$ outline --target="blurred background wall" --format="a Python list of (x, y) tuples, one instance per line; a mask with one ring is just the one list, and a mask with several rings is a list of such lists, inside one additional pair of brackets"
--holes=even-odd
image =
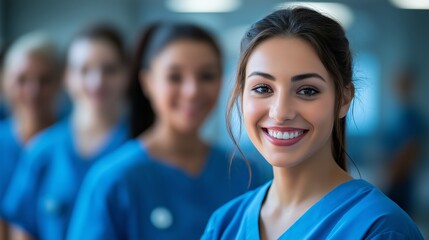
[[(356, 98), (354, 102), (353, 118), (349, 118), (348, 139), (348, 151), (352, 161), (350, 169), (355, 176), (365, 178), (383, 189), (387, 186), (386, 167), (389, 163), (389, 155), (395, 152), (387, 146), (387, 138), (397, 132), (406, 131), (413, 126), (397, 124), (398, 107), (402, 105), (396, 93), (395, 84), (400, 69), (410, 69), (415, 75), (415, 87), (411, 94), (413, 104), (419, 113), (419, 120), (428, 130), (429, 104), (429, 10), (400, 8), (393, 0), (336, 0), (342, 5), (325, 5), (325, 10), (339, 19), (345, 28), (354, 53), (355, 63)], [(86, 24), (100, 21), (111, 22), (121, 29), (128, 44), (132, 46), (142, 27), (154, 20), (191, 21), (206, 27), (215, 34), (223, 48), (224, 60), (224, 89), (218, 105), (203, 132), (205, 138), (225, 146), (232, 146), (225, 129), (224, 112), (238, 57), (240, 37), (251, 24), (288, 1), (270, 0), (231, 0), (227, 1), (183, 0), (67, 0), (0, 0), (0, 46), (4, 48), (19, 36), (30, 31), (39, 30), (47, 31), (58, 43), (63, 50), (73, 33)], [(421, 140), (424, 151), (413, 171), (416, 180), (412, 214), (428, 238), (429, 230), (429, 155), (428, 133), (423, 131), (425, 139)], [(244, 134), (241, 143), (254, 159), (261, 159)], [(201, 4), (205, 7), (209, 7), (211, 2), (216, 3), (218, 7), (226, 9), (191, 9)], [(428, 0), (416, 0), (417, 4), (429, 5)]]

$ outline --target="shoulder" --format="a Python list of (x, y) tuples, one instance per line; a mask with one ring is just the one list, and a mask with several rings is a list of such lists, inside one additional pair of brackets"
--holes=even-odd
[(3, 119), (5, 120), (0, 120), (0, 142), (3, 144), (5, 144), (9, 142), (13, 136), (13, 132), (12, 127), (13, 129), (12, 119)]
[(229, 174), (232, 179), (237, 178), (245, 180), (249, 188), (247, 189), (254, 189), (262, 185), (272, 179), (272, 168), (268, 163), (266, 168), (259, 161), (266, 163), (265, 159), (261, 159), (251, 153), (249, 155), (246, 151), (246, 156), (242, 155), (239, 150), (235, 149), (236, 150), (221, 150), (226, 157), (228, 165), (228, 170)]
[(86, 188), (99, 189), (103, 189), (108, 190), (108, 188), (112, 188), (117, 185), (125, 183), (129, 178), (133, 178), (137, 175), (141, 176), (145, 176), (144, 169), (148, 167), (149, 163), (147, 153), (139, 141), (134, 139), (127, 142), (100, 161), (95, 164), (90, 170), (87, 175), (84, 183)]
[(39, 133), (34, 137), (24, 146), (21, 157), (22, 160), (21, 163), (24, 168), (31, 168), (33, 172), (40, 170), (49, 164), (53, 154), (57, 148), (57, 146), (63, 142), (65, 131), (64, 129), (66, 126), (65, 122), (59, 122), (48, 128)]
[(5, 131), (3, 130), (7, 129), (11, 127), (11, 119), (4, 119), (0, 120), (0, 131)]
[(258, 203), (258, 199), (263, 195), (265, 196), (266, 191), (271, 184), (271, 181), (234, 199), (230, 201), (218, 209), (213, 213), (211, 217), (204, 233), (203, 239), (219, 239), (224, 233), (228, 227), (236, 227), (240, 225), (243, 218), (247, 211), (251, 208), (253, 209)]
[(70, 126), (68, 120), (63, 120), (43, 130), (34, 136), (28, 143), (25, 148), (27, 152), (31, 151), (38, 152), (45, 151), (52, 152), (54, 146), (63, 142), (66, 137), (70, 134)]
[(357, 223), (366, 221), (368, 224), (366, 238), (370, 239), (382, 236), (391, 236), (400, 235), (412, 237), (410, 239), (422, 239), (421, 235), (416, 225), (410, 217), (395, 203), (374, 186), (369, 183), (362, 180), (358, 180), (357, 184), (362, 186), (354, 194), (361, 197), (356, 198), (356, 204), (350, 209), (349, 213), (350, 219), (355, 219)]
[(237, 152), (228, 150), (215, 145), (211, 145), (209, 155), (211, 171), (214, 172), (229, 174), (233, 179), (235, 175), (236, 177), (242, 178), (244, 174), (249, 175), (248, 162), (240, 156)]

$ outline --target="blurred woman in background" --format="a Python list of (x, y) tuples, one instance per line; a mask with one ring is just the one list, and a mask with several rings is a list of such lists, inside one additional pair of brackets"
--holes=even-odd
[[(22, 149), (30, 140), (34, 136), (43, 129), (54, 123), (56, 116), (56, 99), (60, 85), (55, 44), (46, 36), (39, 32), (34, 32), (21, 37), (13, 44), (7, 52), (3, 63), (1, 76), (2, 92), (8, 105), (10, 116), (0, 122), (0, 202), (2, 202), (7, 189), (15, 171)], [(0, 237), (7, 238), (7, 228), (4, 222), (4, 211), (0, 204)]]
[(20, 233), (27, 238), (32, 237), (38, 239), (64, 239), (69, 220), (82, 179), (92, 164), (122, 144), (129, 136), (127, 121), (126, 90), (128, 85), (126, 63), (127, 58), (121, 38), (115, 30), (106, 25), (97, 25), (84, 30), (73, 39), (68, 51), (65, 72), (65, 86), (71, 98), (73, 108), (70, 117), (50, 128), (36, 138), (34, 142), (24, 154), (23, 158), (7, 194), (4, 205), (8, 219), (18, 228)]
[(135, 138), (113, 154), (104, 162), (93, 168), (84, 182), (71, 224), (68, 239), (199, 239), (211, 213), (223, 203), (247, 190), (250, 176), (247, 167), (242, 159), (236, 159), (231, 163), (231, 155), (224, 151), (201, 140), (199, 130), (216, 103), (221, 84), (222, 67), (220, 50), (211, 35), (199, 27), (188, 24), (159, 23), (149, 26), (140, 39), (136, 53), (131, 90), (133, 94), (132, 107), (133, 118), (132, 131)]

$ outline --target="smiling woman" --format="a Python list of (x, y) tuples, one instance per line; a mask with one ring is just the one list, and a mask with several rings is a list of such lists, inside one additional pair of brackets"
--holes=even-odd
[[(200, 27), (189, 24), (163, 23), (154, 23), (145, 30), (139, 40), (135, 58), (131, 88), (132, 96), (133, 135), (137, 138), (130, 141), (103, 163), (93, 169), (84, 184), (71, 224), (68, 239), (199, 239), (212, 212), (226, 202), (247, 191), (249, 176), (245, 162), (238, 159), (232, 162), (229, 153), (219, 148), (205, 143), (199, 136), (198, 131), (216, 103), (221, 84), (221, 60), (220, 49), (210, 34)], [(258, 184), (258, 177), (253, 177), (252, 182)]]
[[(230, 117), (234, 105), (240, 106), (246, 129), (252, 142), (258, 150), (273, 167), (274, 179), (263, 186), (232, 201), (215, 212), (206, 229), (203, 239), (256, 239), (315, 239), (423, 239), (419, 231), (408, 215), (367, 181), (354, 179), (347, 173), (345, 151), (345, 118), (354, 95), (354, 88), (352, 80), (352, 61), (349, 43), (341, 26), (333, 20), (313, 10), (305, 8), (291, 8), (277, 11), (254, 24), (247, 32), (242, 40), (241, 51), (238, 73), (228, 111)], [(227, 125), (231, 133), (231, 124)]]
[(128, 113), (125, 110), (127, 81), (126, 54), (121, 37), (111, 25), (98, 24), (89, 27), (79, 32), (71, 42), (68, 50), (64, 76), (67, 90), (73, 103), (73, 110), (70, 115), (39, 134), (31, 142), (22, 154), (9, 187), (5, 194), (3, 205), (6, 218), (15, 227), (15, 231), (27, 238), (42, 239), (64, 239), (67, 231), (70, 218), (81, 183), (86, 173), (93, 165), (122, 144), (129, 136), (129, 129), (126, 123)]

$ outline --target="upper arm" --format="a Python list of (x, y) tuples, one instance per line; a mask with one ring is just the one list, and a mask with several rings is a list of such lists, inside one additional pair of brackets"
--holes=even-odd
[(123, 205), (117, 200), (118, 194), (116, 191), (115, 183), (111, 181), (108, 176), (96, 170), (88, 173), (82, 186), (72, 215), (67, 236), (67, 240), (84, 239), (123, 239), (122, 229), (117, 223), (126, 221), (126, 218), (120, 218), (118, 212), (123, 212)]
[(32, 235), (36, 235), (36, 215), (38, 203), (38, 197), (40, 188), (43, 181), (43, 177), (47, 169), (47, 159), (43, 152), (36, 151), (29, 149), (24, 151), (15, 172), (4, 198), (3, 206), (6, 218), (12, 224), (17, 226)]

